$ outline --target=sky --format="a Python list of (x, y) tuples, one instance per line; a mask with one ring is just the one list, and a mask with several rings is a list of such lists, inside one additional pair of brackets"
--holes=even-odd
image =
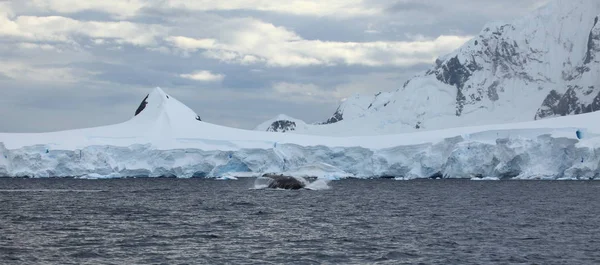
[(547, 0), (226, 0), (0, 0), (0, 132), (42, 132), (113, 124), (131, 119), (141, 100), (155, 87), (159, 87), (191, 108), (207, 122), (241, 128), (251, 129), (265, 120), (284, 114), (310, 122), (324, 122), (345, 98), (357, 93), (368, 95), (397, 89), (409, 78), (428, 68), (437, 58), (459, 47), (478, 32), (489, 22), (514, 20), (543, 5)]

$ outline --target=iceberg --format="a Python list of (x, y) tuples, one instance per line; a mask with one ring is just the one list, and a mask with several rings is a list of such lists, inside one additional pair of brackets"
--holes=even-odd
[(196, 113), (161, 89), (156, 87), (144, 100), (135, 116), (126, 122), (108, 126), (44, 133), (0, 133), (0, 177), (80, 177), (85, 178), (174, 176), (182, 178), (201, 177), (213, 178), (259, 176), (265, 173), (296, 175), (326, 179), (388, 177), (400, 179), (435, 178), (546, 179), (598, 179), (600, 175), (600, 158), (598, 151), (600, 144), (600, 112), (517, 123), (455, 128), (410, 133), (370, 136), (340, 137), (263, 132), (230, 128), (201, 121)]
[(216, 178), (218, 180), (238, 180), (238, 178), (234, 176), (230, 176), (226, 175), (225, 176), (221, 176)]

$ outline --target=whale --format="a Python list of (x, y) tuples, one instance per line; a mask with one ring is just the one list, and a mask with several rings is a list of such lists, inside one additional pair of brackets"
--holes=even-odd
[(305, 188), (307, 183), (301, 179), (290, 176), (271, 174), (265, 174), (260, 178), (268, 179), (267, 184), (268, 182), (267, 188), (278, 189), (282, 189), (297, 190)]

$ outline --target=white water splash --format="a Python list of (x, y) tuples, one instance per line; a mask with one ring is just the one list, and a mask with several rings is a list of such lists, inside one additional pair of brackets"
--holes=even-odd
[(217, 180), (238, 180), (238, 178), (234, 176), (231, 176), (226, 175), (222, 176), (215, 178)]
[(332, 180), (326, 179), (318, 179), (313, 182), (305, 186), (306, 189), (313, 190), (326, 190), (332, 188), (329, 186), (329, 182)]
[(497, 177), (486, 177), (480, 178), (478, 177), (474, 177), (469, 180), (478, 181), (497, 181), (501, 179)]
[(273, 179), (264, 177), (257, 177), (255, 180), (253, 189), (265, 189), (269, 187), (269, 186), (273, 181)]

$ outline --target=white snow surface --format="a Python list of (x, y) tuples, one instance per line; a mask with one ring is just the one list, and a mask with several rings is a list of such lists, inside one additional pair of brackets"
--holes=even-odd
[[(195, 120), (196, 113), (157, 87), (149, 94), (146, 107), (140, 114), (123, 123), (109, 126), (45, 133), (0, 133), (0, 176), (17, 177), (72, 177), (95, 178), (175, 176), (180, 177), (229, 177), (258, 176), (264, 173), (287, 173), (299, 176), (312, 176), (328, 179), (355, 177), (361, 178), (391, 176), (405, 179), (426, 178), (443, 176), (449, 178), (470, 178), (477, 177), (531, 179), (583, 179), (598, 178), (600, 157), (597, 150), (600, 146), (600, 112), (520, 123), (467, 127), (393, 135), (337, 137), (259, 132), (225, 127)], [(576, 130), (584, 131), (585, 138), (577, 139)]]

